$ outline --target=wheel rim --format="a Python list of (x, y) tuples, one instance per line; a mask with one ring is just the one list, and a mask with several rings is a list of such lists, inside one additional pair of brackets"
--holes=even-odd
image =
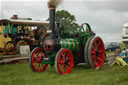
[(92, 38), (91, 36), (89, 39), (88, 37), (88, 41), (87, 39), (84, 50), (84, 56), (85, 62), (87, 65), (87, 67), (90, 67), (90, 64), (88, 58), (88, 47), (90, 42)]
[(8, 54), (15, 54), (16, 52), (14, 44), (11, 42), (7, 42), (7, 44), (5, 46), (5, 52)]
[(32, 55), (32, 62), (31, 60), (32, 64), (32, 67), (35, 72), (41, 72), (45, 71), (48, 65), (49, 64), (43, 64), (41, 63), (41, 59), (46, 58), (44, 50), (41, 48), (37, 48)]
[(91, 48), (91, 60), (94, 68), (101, 68), (102, 67), (104, 63), (104, 59), (105, 53), (103, 41), (98, 37), (97, 37), (93, 40)]
[(58, 57), (57, 64), (59, 73), (62, 74), (66, 74), (70, 73), (73, 67), (73, 56), (71, 51), (67, 49), (63, 49), (60, 53)]
[(25, 42), (21, 42), (20, 41), (19, 46), (22, 45), (27, 45), (27, 43)]

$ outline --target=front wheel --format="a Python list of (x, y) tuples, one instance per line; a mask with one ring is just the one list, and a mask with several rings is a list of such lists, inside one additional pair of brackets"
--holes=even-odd
[(41, 63), (41, 59), (46, 58), (46, 56), (44, 50), (42, 48), (36, 47), (31, 53), (29, 60), (30, 66), (31, 67), (33, 71), (37, 72), (41, 72), (45, 71), (48, 65), (49, 64), (43, 64)]
[(70, 73), (73, 67), (74, 62), (73, 61), (73, 55), (71, 51), (67, 49), (61, 48), (58, 52), (55, 59), (55, 68), (57, 73), (60, 74), (66, 74)]

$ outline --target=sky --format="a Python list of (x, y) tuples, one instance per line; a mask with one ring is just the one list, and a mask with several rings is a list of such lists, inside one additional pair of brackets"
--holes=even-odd
[[(90, 24), (92, 29), (96, 34), (96, 35), (101, 37), (102, 38), (104, 42), (121, 42), (122, 40), (122, 31), (123, 25), (124, 23), (128, 23), (128, 0), (63, 0), (61, 4), (57, 7), (57, 10), (66, 10), (68, 11), (76, 17), (77, 23), (81, 24), (84, 23), (88, 23)], [(0, 0), (0, 19), (8, 19), (13, 15), (15, 14), (19, 16), (20, 17), (24, 17), (28, 18), (29, 17), (35, 20), (43, 20), (47, 19), (49, 15), (49, 11), (47, 6), (47, 2), (48, 0), (10, 0)]]

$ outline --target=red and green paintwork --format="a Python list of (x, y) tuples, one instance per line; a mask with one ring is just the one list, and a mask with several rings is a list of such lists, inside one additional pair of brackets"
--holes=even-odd
[[(60, 40), (61, 49), (62, 48), (66, 48), (72, 51), (74, 51), (78, 52), (80, 49), (80, 45), (85, 45), (85, 44), (88, 39), (88, 37), (92, 36), (93, 34), (91, 29), (90, 26), (87, 25), (87, 27), (83, 27), (85, 26), (81, 27), (80, 32), (81, 33), (80, 36), (78, 36), (74, 38), (64, 38)], [(46, 64), (54, 64), (54, 59), (57, 53), (58, 52), (54, 52), (54, 50), (51, 55), (48, 56), (49, 60), (48, 61), (44, 61), (41, 63)], [(80, 43), (80, 42), (80, 37), (82, 41), (82, 43)], [(69, 35), (71, 35), (70, 33)]]
[(79, 47), (79, 40), (77, 39), (61, 39), (60, 44), (61, 42), (61, 48), (67, 48), (73, 51), (74, 50), (75, 50), (79, 49), (80, 45)]
[(87, 24), (85, 28), (84, 26), (86, 25), (82, 25), (82, 27), (80, 27), (79, 34), (80, 32), (80, 36), (75, 38), (71, 38), (72, 33), (69, 32), (70, 38), (66, 39), (61, 39), (60, 43), (61, 41), (61, 48), (67, 48), (71, 50), (71, 51), (78, 50), (80, 46), (80, 37), (82, 41), (82, 43), (84, 46), (88, 38), (89, 37), (93, 35), (93, 33), (89, 25)]

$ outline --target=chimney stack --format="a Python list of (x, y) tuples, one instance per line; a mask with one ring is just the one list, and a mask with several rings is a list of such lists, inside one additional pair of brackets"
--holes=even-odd
[(55, 34), (55, 17), (56, 13), (55, 15), (56, 12), (56, 8), (49, 8), (49, 15), (50, 25), (50, 29), (52, 29), (52, 33)]

